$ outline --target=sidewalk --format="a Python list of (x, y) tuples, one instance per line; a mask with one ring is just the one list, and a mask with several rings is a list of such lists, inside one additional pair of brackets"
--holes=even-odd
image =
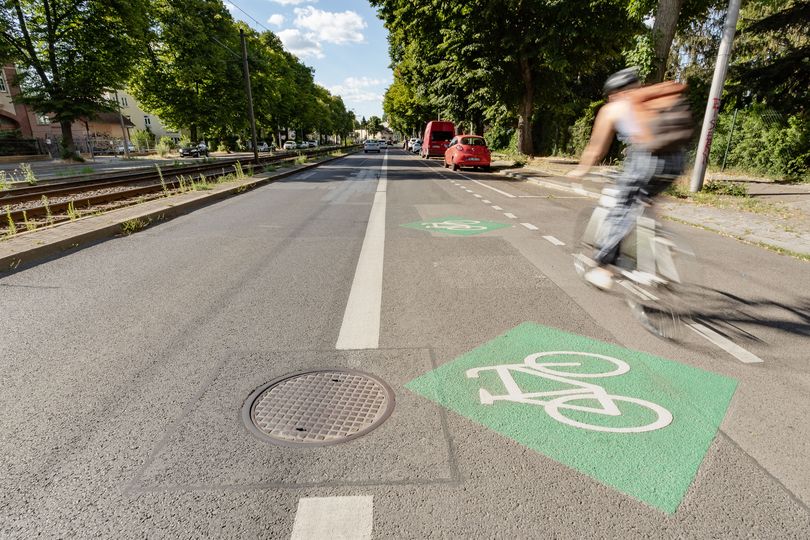
[[(739, 204), (752, 201), (752, 208), (758, 211), (747, 211), (743, 209), (714, 207), (669, 196), (661, 196), (658, 205), (664, 215), (674, 220), (713, 231), (777, 251), (787, 250), (810, 258), (810, 184), (777, 184), (766, 180), (748, 179), (737, 179), (727, 175), (713, 174), (707, 176), (707, 180), (730, 180), (743, 182), (748, 188), (749, 198), (734, 197), (729, 199), (730, 203)], [(576, 193), (598, 199), (601, 190), (610, 183), (609, 173), (616, 169), (609, 167), (596, 167), (587, 178), (577, 179), (565, 177), (565, 173), (575, 168), (576, 160), (550, 159), (534, 160), (530, 166), (501, 170), (501, 174), (549, 188)]]

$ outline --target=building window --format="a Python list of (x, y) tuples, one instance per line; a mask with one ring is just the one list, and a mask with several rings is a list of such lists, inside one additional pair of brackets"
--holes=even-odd
[(145, 126), (151, 126), (151, 119), (149, 115), (145, 115), (144, 118), (144, 122)]
[(0, 69), (0, 92), (8, 92), (8, 88), (6, 83), (5, 74)]
[(49, 116), (44, 114), (37, 114), (36, 119), (36, 123), (39, 125), (47, 125), (51, 123), (51, 120)]
[(121, 104), (123, 107), (127, 107), (128, 105), (127, 99), (125, 96), (121, 96)]

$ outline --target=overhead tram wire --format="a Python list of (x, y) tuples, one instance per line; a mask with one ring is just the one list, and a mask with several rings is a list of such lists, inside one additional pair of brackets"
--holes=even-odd
[(272, 32), (273, 31), (265, 26), (246, 11), (238, 5), (232, 0), (228, 0), (230, 4), (237, 8), (237, 9), (243, 13), (254, 22), (261, 27), (267, 31)]

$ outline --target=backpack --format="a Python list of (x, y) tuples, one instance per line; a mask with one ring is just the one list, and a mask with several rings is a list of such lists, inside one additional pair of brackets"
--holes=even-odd
[(686, 86), (673, 81), (668, 81), (628, 91), (627, 95), (633, 104), (642, 134), (639, 138), (638, 145), (653, 153), (664, 153), (677, 151), (689, 143), (693, 132), (693, 121), (689, 104), (685, 97)]

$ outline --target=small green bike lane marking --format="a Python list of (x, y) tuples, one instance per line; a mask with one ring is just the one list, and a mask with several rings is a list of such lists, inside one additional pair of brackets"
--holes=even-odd
[(411, 228), (431, 232), (438, 232), (455, 235), (475, 235), (510, 226), (508, 224), (457, 217), (448, 217), (444, 218), (437, 218), (432, 220), (415, 222), (401, 225), (403, 227)]
[(665, 512), (674, 513), (684, 497), (724, 417), (737, 384), (736, 380), (637, 351), (531, 323), (523, 323), (505, 334), (406, 384), (407, 388), (536, 451)]

